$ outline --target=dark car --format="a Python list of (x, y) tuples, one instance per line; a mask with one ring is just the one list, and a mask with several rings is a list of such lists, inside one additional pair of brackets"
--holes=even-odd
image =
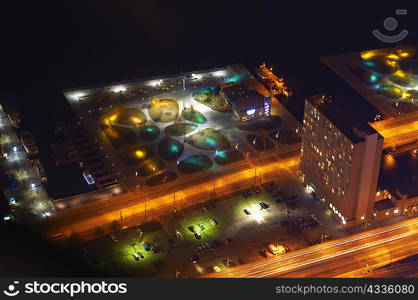
[(197, 239), (195, 240), (200, 240), (201, 239), (201, 235), (195, 232), (194, 235), (194, 237)]
[(200, 260), (200, 258), (196, 255), (194, 255), (190, 257), (191, 262), (194, 264), (198, 263)]
[(251, 215), (251, 211), (248, 209), (244, 209), (244, 213), (247, 215)]
[(289, 221), (282, 221), (281, 220), (280, 225), (288, 225), (289, 223)]
[(262, 209), (268, 209), (269, 207), (269, 205), (263, 202), (260, 202), (259, 205), (261, 208)]
[(147, 243), (144, 243), (140, 246), (146, 251), (150, 251), (151, 250), (151, 246)]
[(161, 250), (157, 247), (153, 245), (150, 245), (150, 250), (154, 253), (159, 253), (160, 251)]
[(189, 226), (188, 229), (190, 231), (193, 233), (195, 233), (195, 229), (194, 226)]

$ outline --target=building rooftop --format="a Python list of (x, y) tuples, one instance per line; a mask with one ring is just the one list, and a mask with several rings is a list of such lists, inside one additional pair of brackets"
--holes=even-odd
[[(338, 88), (336, 88), (332, 95), (315, 95), (306, 99), (317, 108), (331, 122), (346, 136), (354, 143), (365, 141), (360, 132), (363, 132), (369, 135), (377, 133), (375, 129), (368, 124), (373, 121), (378, 111), (347, 85), (340, 81), (338, 84)], [(337, 85), (329, 85), (334, 87)]]
[(381, 211), (393, 208), (395, 207), (394, 203), (388, 198), (386, 198), (375, 202), (374, 204), (374, 208), (379, 211)]
[(387, 117), (398, 117), (418, 110), (418, 49), (415, 45), (414, 47), (399, 47), (364, 51), (359, 53), (352, 53), (348, 54), (325, 57), (321, 58), (327, 65), (345, 81), (383, 114)]
[(379, 180), (378, 185), (379, 189), (387, 189), (392, 195), (397, 195), (397, 191), (406, 196), (407, 194), (408, 198), (418, 197), (418, 156), (408, 152), (401, 156), (395, 156), (388, 154), (384, 154), (382, 157)]
[(223, 88), (224, 93), (233, 107), (236, 112), (243, 113), (250, 108), (256, 108), (263, 107), (264, 103), (264, 96), (260, 94), (255, 90), (251, 89), (246, 83), (241, 83), (241, 84), (230, 86)]

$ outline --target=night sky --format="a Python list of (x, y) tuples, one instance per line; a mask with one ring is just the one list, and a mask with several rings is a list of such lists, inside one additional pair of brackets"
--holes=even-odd
[(383, 30), (383, 19), (394, 15), (397, 8), (408, 8), (409, 16), (399, 16), (399, 29), (409, 29), (410, 35), (405, 39), (405, 44), (416, 44), (418, 39), (418, 6), (416, 1), (365, 1), (333, 1), (328, 3), (316, 1), (189, 1), (125, 1), (85, 0), (80, 1), (9, 1), (7, 8), (3, 2), (0, 14), (1, 35), (0, 58), (0, 96), (16, 103), (27, 124), (37, 137), (48, 134), (54, 128), (54, 121), (73, 114), (59, 90), (66, 88), (108, 82), (210, 68), (242, 61), (252, 72), (259, 63), (265, 61), (274, 65), (278, 74), (285, 77), (295, 92), (295, 101), (301, 102), (305, 96), (324, 91), (326, 80), (321, 76), (319, 56), (390, 46), (375, 39), (370, 32), (376, 28)]
[(146, 1), (98, 1), (37, 1), (30, 4), (16, 3), (11, 7), (2, 9), (0, 21), (2, 30), (1, 65), (2, 86), (13, 93), (21, 93), (28, 98), (19, 100), (26, 105), (54, 104), (51, 110), (63, 111), (61, 95), (51, 95), (63, 88), (163, 74), (167, 74), (221, 66), (241, 61), (251, 70), (264, 60), (275, 65), (277, 71), (291, 80), (296, 89), (309, 92), (315, 81), (311, 76), (320, 56), (387, 46), (370, 35), (374, 28), (383, 29), (383, 20), (389, 16), (394, 16), (395, 8), (409, 8), (409, 16), (399, 16), (399, 29), (406, 28), (411, 32), (405, 43), (416, 43), (418, 34), (415, 30), (418, 22), (413, 12), (418, 10), (418, 5), (411, 7), (412, 0), (404, 7), (399, 0), (386, 5), (383, 1), (335, 1), (328, 3), (301, 1), (265, 1), (164, 1), (160, 0)]

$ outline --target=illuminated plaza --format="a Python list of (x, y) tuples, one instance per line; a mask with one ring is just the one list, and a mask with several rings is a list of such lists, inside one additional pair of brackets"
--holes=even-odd
[[(237, 116), (235, 109), (221, 91), (235, 85), (245, 85), (250, 79), (251, 73), (241, 65), (231, 65), (225, 68), (170, 76), (159, 79), (142, 80), (66, 90), (64, 92), (68, 102), (98, 144), (108, 165), (123, 188), (138, 195), (159, 190), (161, 184), (181, 190), (182, 185), (206, 178), (211, 180), (216, 176), (229, 173), (228, 168), (236, 169), (248, 167), (247, 161), (261, 151), (271, 150), (274, 145), (268, 136), (260, 135), (260, 129), (277, 130), (284, 119), (288, 119), (289, 126), (295, 122), (287, 116), (271, 116), (270, 99), (268, 103), (264, 103), (264, 96), (253, 90), (260, 100), (250, 100), (246, 102), (238, 96), (237, 103), (243, 103)], [(243, 122), (240, 115), (255, 117), (253, 121)]]

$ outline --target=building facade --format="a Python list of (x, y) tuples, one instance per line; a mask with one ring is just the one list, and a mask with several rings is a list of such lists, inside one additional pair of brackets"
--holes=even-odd
[[(382, 137), (368, 125), (362, 126), (347, 123), (347, 119), (342, 121), (346, 123), (342, 125), (332, 108), (333, 104), (326, 102), (330, 102), (322, 96), (315, 96), (305, 100), (305, 108), (302, 137), (301, 162), (301, 175), (303, 181), (315, 194), (334, 214), (345, 226), (352, 226), (364, 222), (372, 216), (376, 195), (383, 141)], [(347, 110), (345, 114), (351, 114)]]

